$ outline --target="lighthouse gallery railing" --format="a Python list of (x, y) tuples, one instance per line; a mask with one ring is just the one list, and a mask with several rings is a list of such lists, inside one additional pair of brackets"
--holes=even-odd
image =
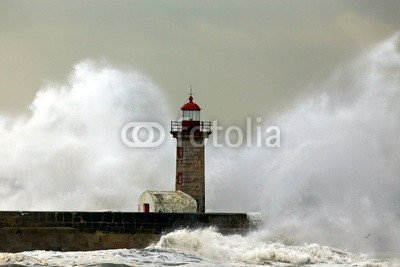
[[(196, 126), (199, 131), (202, 132), (206, 132), (211, 133), (212, 129), (212, 123), (210, 122), (205, 122), (201, 121), (198, 126)], [(182, 132), (183, 128), (182, 123), (182, 121), (171, 121), (171, 132)]]

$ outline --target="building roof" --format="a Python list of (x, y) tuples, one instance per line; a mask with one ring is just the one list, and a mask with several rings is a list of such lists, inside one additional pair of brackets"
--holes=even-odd
[(184, 104), (181, 108), (181, 110), (195, 110), (200, 111), (201, 109), (198, 104), (197, 104), (193, 102), (193, 97), (191, 94), (188, 100), (190, 101), (188, 103)]
[(197, 203), (195, 199), (189, 195), (181, 191), (153, 191), (147, 190), (146, 192), (150, 194), (154, 202), (158, 204), (171, 204), (176, 205), (193, 206), (197, 207)]

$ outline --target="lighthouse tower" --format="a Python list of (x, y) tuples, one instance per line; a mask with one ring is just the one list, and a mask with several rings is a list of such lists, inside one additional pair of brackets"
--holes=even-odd
[(200, 114), (201, 108), (193, 100), (192, 90), (190, 88), (190, 94), (188, 102), (181, 107), (182, 115), (180, 121), (171, 121), (171, 133), (177, 140), (176, 167), (176, 181), (175, 186), (176, 191), (179, 190), (193, 197), (197, 202), (197, 213), (205, 213), (205, 150), (204, 143), (205, 139), (209, 137), (212, 132), (211, 129), (211, 122), (205, 122), (200, 120)]

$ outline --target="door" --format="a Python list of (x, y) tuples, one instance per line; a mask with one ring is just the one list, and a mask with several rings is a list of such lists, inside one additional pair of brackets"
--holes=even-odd
[(146, 203), (144, 204), (143, 205), (143, 209), (144, 213), (149, 213), (150, 211), (150, 205)]

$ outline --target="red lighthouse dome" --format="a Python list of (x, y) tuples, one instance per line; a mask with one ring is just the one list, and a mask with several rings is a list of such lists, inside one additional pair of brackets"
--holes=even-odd
[(185, 104), (181, 107), (181, 110), (185, 111), (183, 110), (189, 111), (191, 110), (200, 111), (201, 109), (198, 104), (194, 103), (193, 101), (193, 97), (192, 94), (189, 98), (189, 102)]

